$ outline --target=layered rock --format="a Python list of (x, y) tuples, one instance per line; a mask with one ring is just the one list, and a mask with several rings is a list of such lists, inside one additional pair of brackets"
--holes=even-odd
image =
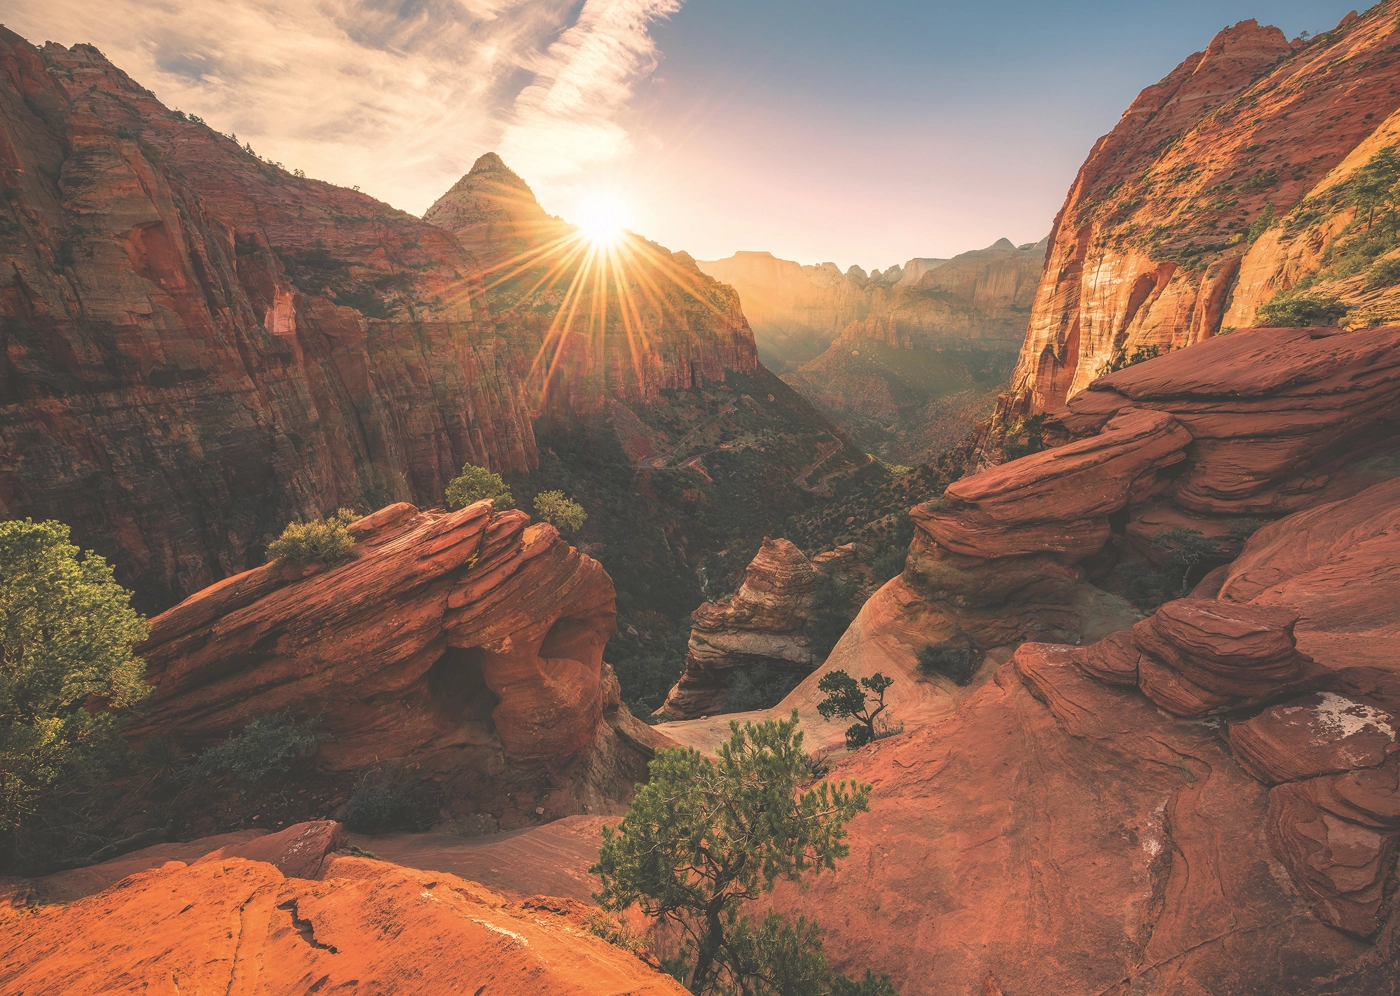
[[(1111, 132), (1096, 143), (1076, 178), (1053, 227), (1049, 254), (1007, 403), (999, 416), (1006, 423), (1027, 412), (1056, 411), (1115, 362), (1145, 346), (1179, 348), (1227, 330), (1260, 324), (1257, 309), (1275, 294), (1321, 268), (1324, 244), (1352, 219), (1351, 208), (1337, 203), (1297, 224), (1274, 229), (1297, 204), (1316, 202), (1396, 133), (1390, 117), (1400, 108), (1399, 64), (1393, 57), (1397, 5), (1389, 0), (1308, 41), (1288, 42), (1280, 30), (1245, 20), (1217, 34), (1204, 52), (1191, 55), (1169, 75), (1140, 94)], [(1361, 276), (1352, 290), (1364, 297)]]
[(357, 770), (388, 761), (405, 764), (448, 784), (455, 803), (477, 810), (495, 798), (511, 771), (547, 768), (560, 774), (567, 792), (550, 807), (568, 812), (626, 797), (646, 758), (630, 745), (655, 740), (619, 703), (619, 688), (601, 654), (615, 627), (613, 586), (600, 565), (563, 542), (550, 524), (534, 524), (520, 511), (493, 512), (489, 500), (455, 512), (421, 512), (406, 503), (387, 507), (349, 527), (357, 540), (355, 558), (331, 569), (265, 566), (231, 577), (152, 619), (151, 637), (140, 647), (156, 695), (129, 731), (135, 740), (159, 735), (197, 746), (225, 738), (255, 718), (273, 713), (322, 718), (321, 728), (328, 736), (317, 762), (333, 771)]
[[(266, 544), (286, 523), (349, 507), (374, 508), (400, 500), (431, 506), (466, 461), (501, 471), (527, 471), (537, 464), (532, 419), (551, 406), (591, 417), (619, 398), (646, 404), (668, 388), (691, 387), (757, 367), (753, 342), (733, 292), (702, 275), (688, 258), (639, 241), (628, 287), (638, 302), (621, 329), (614, 297), (610, 322), (554, 327), (570, 283), (547, 288), (520, 307), (461, 240), (492, 255), (537, 237), (543, 213), (499, 160), (487, 158), (435, 207), (430, 224), (363, 195), (295, 175), (193, 119), (168, 109), (90, 46), (34, 48), (9, 31), (0, 35), (0, 262), (4, 349), (0, 351), (0, 517), (59, 518), (72, 526), (76, 541), (109, 557), (144, 609), (159, 609), (262, 560)], [(575, 295), (568, 299), (584, 323), (593, 311)]]
[[(1212, 583), (1222, 594), (1172, 602), (1133, 628), (1081, 649), (1030, 642), (943, 721), (859, 751), (830, 773), (874, 783), (871, 812), (853, 826), (850, 859), (803, 891), (779, 888), (778, 907), (819, 916), (838, 967), (880, 963), (911, 991), (933, 976), (948, 990), (1058, 993), (1321, 992), (1357, 995), (1394, 991), (1400, 957), (1400, 923), (1392, 905), (1400, 838), (1400, 685), (1395, 624), (1400, 618), (1388, 553), (1400, 483), (1388, 481), (1345, 500), (1283, 518), (1251, 537), (1240, 560)], [(1175, 716), (1162, 687), (1183, 680), (1224, 700)], [(1373, 646), (1365, 659), (1325, 636), (1352, 626)], [(1325, 584), (1333, 572), (1340, 578), (1372, 577), (1371, 584)]]
[(549, 215), (541, 208), (529, 186), (493, 152), (478, 157), (471, 170), (424, 213), (424, 221), (453, 233), (464, 248), (473, 253), (490, 274), (497, 275), (509, 270), (511, 262), (524, 258), (536, 247), (568, 236), (573, 230), (559, 219)]
[(216, 852), (190, 865), (177, 861), (130, 876), (98, 894), (63, 905), (0, 909), (0, 988), (7, 992), (98, 992), (165, 987), (194, 992), (294, 994), (352, 989), (389, 993), (418, 992), (608, 994), (683, 994), (675, 980), (588, 931), (586, 904), (566, 899), (508, 900), (478, 884), (444, 873), (418, 871), (362, 857), (330, 853), (316, 875), (292, 877), (271, 863)]
[(671, 690), (661, 710), (672, 717), (687, 718), (722, 710), (735, 670), (765, 666), (789, 673), (806, 674), (819, 664), (807, 628), (816, 616), (815, 599), (822, 577), (801, 550), (787, 540), (765, 538), (758, 553), (746, 568), (744, 581), (735, 594), (700, 606), (692, 614), (692, 627), (682, 676)]

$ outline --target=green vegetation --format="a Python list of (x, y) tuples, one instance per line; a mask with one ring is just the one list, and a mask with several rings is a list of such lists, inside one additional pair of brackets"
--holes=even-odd
[(1256, 319), (1262, 327), (1298, 327), (1335, 325), (1349, 310), (1337, 298), (1301, 295), (1290, 291), (1280, 291), (1267, 303), (1259, 307)]
[(813, 617), (805, 629), (815, 658), (825, 659), (848, 628), (857, 611), (855, 602), (858, 586), (855, 581), (844, 579), (830, 568), (824, 570), (814, 595)]
[(127, 750), (118, 733), (124, 721), (120, 712), (142, 701), (151, 690), (144, 680), (145, 665), (132, 649), (150, 633), (145, 620), (130, 607), (130, 593), (118, 584), (106, 559), (72, 545), (68, 526), (51, 521), (37, 523), (27, 520), (0, 522), (0, 836), (7, 836), (19, 826), (37, 796), (61, 782), (96, 780)]
[(869, 973), (858, 983), (831, 972), (822, 949), (820, 926), (802, 917), (793, 923), (772, 910), (756, 925), (742, 907), (771, 890), (779, 879), (801, 883), (804, 876), (831, 869), (848, 854), (845, 824), (868, 807), (870, 786), (844, 782), (803, 788), (809, 770), (795, 711), (790, 719), (731, 726), (731, 736), (713, 761), (693, 749), (661, 750), (650, 764), (650, 780), (640, 788), (619, 827), (605, 827), (598, 862), (589, 870), (603, 881), (594, 897), (604, 910), (616, 914), (636, 904), (647, 915), (673, 925), (680, 933), (679, 951), (661, 964), (694, 994), (745, 994), (749, 996), (894, 996), (888, 977)]
[(564, 531), (576, 533), (582, 528), (587, 519), (587, 514), (580, 504), (566, 497), (562, 491), (552, 490), (539, 493), (535, 498), (533, 504), (537, 514), (541, 520), (549, 523)]
[(742, 712), (775, 707), (802, 679), (803, 675), (761, 662), (750, 667), (736, 670), (727, 689), (723, 712)]
[(267, 552), (269, 562), (279, 565), (320, 563), (329, 566), (343, 562), (354, 557), (355, 541), (346, 528), (360, 517), (353, 512), (342, 508), (332, 518), (305, 523), (289, 523), (281, 535), (269, 545)]
[(456, 509), (463, 508), (478, 501), (489, 499), (493, 501), (493, 508), (498, 511), (513, 508), (515, 504), (511, 489), (499, 475), (481, 467), (469, 463), (464, 465), (461, 473), (447, 485), (444, 495), (445, 501), (449, 508)]
[(971, 646), (964, 642), (960, 644), (948, 643), (936, 645), (927, 645), (917, 654), (917, 668), (921, 673), (948, 677), (960, 686), (966, 686), (970, 682), (979, 662), (979, 656)]
[(252, 719), (241, 732), (204, 751), (187, 771), (187, 778), (194, 783), (230, 775), (242, 781), (255, 782), (275, 771), (285, 774), (312, 757), (325, 737), (314, 732), (317, 720), (298, 723), (285, 713), (276, 713)]
[(398, 782), (384, 781), (363, 781), (347, 805), (342, 821), (347, 828), (353, 831), (376, 834), (392, 830), (423, 831), (436, 822), (440, 814), (440, 804), (437, 790), (431, 783), (419, 780)]
[[(885, 691), (893, 684), (894, 678), (888, 678), (877, 672), (870, 677), (860, 679), (859, 683), (844, 670), (833, 670), (824, 676), (818, 684), (818, 690), (827, 695), (818, 705), (818, 712), (828, 721), (834, 718), (853, 718), (857, 721), (846, 730), (846, 748), (854, 750), (879, 738), (899, 731), (882, 728), (877, 730), (876, 721), (887, 708), (884, 698)], [(872, 703), (867, 692), (877, 697)]]
[(1041, 451), (1046, 447), (1044, 437), (1048, 416), (1042, 413), (1020, 419), (1006, 432), (1002, 444), (1003, 454), (1008, 461)]
[(1276, 212), (1273, 202), (1269, 202), (1249, 225), (1246, 236), (1248, 244), (1253, 245), (1263, 233), (1275, 224)]
[[(1126, 348), (1120, 349), (1114, 357), (1110, 367), (1113, 372), (1162, 356), (1164, 352), (1163, 348), (1158, 344), (1146, 344), (1137, 346), (1130, 355), (1126, 352)], [(1166, 352), (1170, 352), (1170, 346), (1167, 346)]]
[(1376, 262), (1368, 273), (1366, 283), (1368, 289), (1375, 289), (1393, 286), (1400, 283), (1400, 258), (1390, 258)]

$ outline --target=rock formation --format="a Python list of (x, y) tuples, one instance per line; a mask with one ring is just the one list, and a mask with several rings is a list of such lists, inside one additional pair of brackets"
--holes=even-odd
[(1400, 921), (1392, 906), (1400, 837), (1400, 694), (1395, 523), (1400, 513), (1400, 478), (1274, 522), (1251, 537), (1242, 556), (1198, 589), (1133, 627), (1084, 648), (1029, 643), (943, 721), (859, 751), (830, 773), (874, 783), (871, 813), (853, 826), (851, 858), (806, 891), (780, 887), (778, 907), (820, 916), (838, 965), (881, 964), (910, 992), (935, 979), (948, 991), (1067, 994), (1090, 992), (1393, 993), (1400, 974)]
[[(1098, 141), (1080, 171), (1054, 224), (1049, 254), (1002, 422), (1032, 412), (1057, 411), (1110, 367), (1143, 347), (1178, 348), (1230, 329), (1259, 325), (1258, 308), (1333, 262), (1324, 251), (1356, 216), (1355, 205), (1328, 196), (1398, 134), (1393, 116), (1400, 107), (1397, 4), (1388, 0), (1312, 39), (1289, 43), (1278, 29), (1245, 20), (1219, 33), (1203, 53), (1193, 54), (1164, 79), (1142, 92), (1110, 133)], [(1346, 288), (1321, 288), (1368, 312), (1361, 325), (1383, 322), (1395, 293), (1367, 283), (1368, 258)]]
[(785, 378), (829, 412), (865, 444), (888, 459), (905, 464), (924, 463), (964, 439), (979, 418), (985, 418), (1011, 372), (1014, 353), (1024, 340), (1029, 311), (1044, 263), (1046, 243), (1017, 248), (1004, 239), (983, 250), (965, 253), (946, 261), (910, 261), (899, 281), (873, 299), (868, 315), (847, 324), (828, 349)]
[(423, 220), (453, 233), (461, 245), (473, 254), (492, 276), (510, 270), (510, 262), (526, 257), (536, 246), (569, 236), (572, 229), (559, 219), (550, 216), (540, 207), (528, 185), (494, 153), (487, 153), (478, 158), (469, 172), (465, 175), (425, 213)]
[[(587, 926), (588, 906), (575, 900), (543, 897), (511, 901), (477, 884), (446, 873), (419, 871), (332, 850), (333, 840), (316, 850), (315, 874), (287, 872), (260, 856), (252, 859), (220, 849), (188, 865), (178, 860), (130, 876), (98, 894), (66, 904), (0, 910), (0, 992), (96, 992), (156, 988), (202, 993), (291, 994), (355, 989), (386, 993), (440, 992), (598, 996), (683, 994), (682, 986), (632, 954), (593, 935)], [(315, 829), (302, 826), (284, 832), (304, 838)], [(269, 838), (259, 838), (243, 848), (270, 847)]]
[(815, 597), (822, 577), (801, 550), (785, 539), (766, 539), (746, 570), (744, 581), (736, 593), (717, 602), (708, 602), (695, 609), (684, 672), (666, 699), (663, 712), (684, 719), (722, 710), (734, 670), (766, 665), (789, 673), (806, 674), (819, 664), (806, 629), (815, 617)]
[(549, 524), (531, 525), (523, 511), (494, 512), (488, 500), (455, 512), (420, 512), (408, 503), (388, 506), (349, 527), (357, 541), (355, 558), (334, 568), (260, 567), (213, 585), (152, 620), (152, 635), (140, 649), (156, 692), (150, 708), (130, 729), (131, 738), (170, 737), (197, 746), (221, 740), (259, 716), (282, 712), (298, 717), (322, 716), (321, 728), (328, 736), (317, 762), (332, 771), (354, 771), (385, 762), (405, 764), (447, 785), (452, 806), (472, 811), (535, 804), (501, 799), (512, 771), (550, 770), (564, 789), (547, 803), (551, 816), (625, 799), (646, 758), (630, 745), (656, 743), (654, 735), (621, 707), (617, 683), (601, 654), (615, 627), (613, 586), (599, 564), (570, 547)]
[(0, 517), (51, 517), (70, 524), (76, 541), (109, 557), (144, 609), (157, 609), (261, 561), (265, 545), (287, 523), (347, 507), (374, 508), (400, 500), (431, 506), (465, 461), (504, 471), (526, 471), (537, 464), (532, 419), (550, 405), (591, 416), (619, 398), (646, 403), (668, 388), (693, 386), (757, 367), (754, 345), (733, 292), (703, 276), (688, 258), (639, 241), (631, 284), (638, 302), (626, 333), (597, 324), (573, 329), (552, 325), (570, 284), (545, 289), (524, 308), (501, 307), (504, 288), (453, 232), (491, 255), (498, 240), (512, 252), (543, 213), (499, 160), (487, 156), (422, 222), (362, 194), (295, 175), (157, 100), (88, 45), (33, 47), (9, 31), (0, 34), (0, 266), (5, 274), (0, 290)]

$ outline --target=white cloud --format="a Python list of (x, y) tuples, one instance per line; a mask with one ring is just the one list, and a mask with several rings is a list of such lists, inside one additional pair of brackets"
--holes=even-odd
[(92, 42), (122, 69), (172, 107), (198, 114), (220, 131), (235, 133), (262, 155), (331, 182), (358, 186), (398, 207), (419, 214), (484, 152), (496, 148), (528, 180), (567, 176), (627, 154), (632, 142), (618, 122), (636, 83), (654, 68), (657, 54), (648, 30), (653, 21), (679, 8), (681, 0), (587, 0), (580, 10), (576, 0), (110, 0), (23, 0), (4, 21), (32, 41)]

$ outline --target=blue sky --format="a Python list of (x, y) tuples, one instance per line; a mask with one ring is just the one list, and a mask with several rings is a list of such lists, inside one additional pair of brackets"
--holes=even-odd
[(594, 193), (611, 192), (625, 203), (631, 228), (703, 259), (756, 248), (797, 260), (881, 268), (914, 256), (946, 256), (1006, 237), (1022, 243), (1045, 235), (1080, 162), (1134, 98), (1229, 23), (1252, 17), (1293, 35), (1330, 29), (1351, 6), (1326, 0), (1177, 0), (1173, 2), (930, 2), (795, 0), (148, 0), (10, 0), (3, 21), (32, 41), (91, 42), (170, 105), (199, 115), (273, 159), (421, 214), (483, 151), (497, 151), (532, 184), (546, 208), (567, 217)]

